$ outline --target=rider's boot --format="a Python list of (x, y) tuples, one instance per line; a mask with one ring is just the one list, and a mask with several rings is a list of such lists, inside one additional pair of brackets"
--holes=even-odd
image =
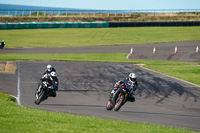
[(52, 91), (50, 95), (48, 96), (56, 97), (56, 91), (54, 91), (56, 90)]
[(132, 94), (130, 100), (131, 102), (135, 102), (135, 98), (134, 94)]

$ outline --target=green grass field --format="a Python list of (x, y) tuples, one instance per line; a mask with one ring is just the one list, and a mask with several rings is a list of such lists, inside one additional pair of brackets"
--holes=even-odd
[(96, 118), (97, 117), (90, 117), (82, 116), (67, 114), (56, 112), (41, 111), (41, 110), (27, 108), (18, 106), (17, 104), (13, 102), (15, 100), (11, 96), (1, 93), (0, 94), (0, 133), (28, 133), (26, 132), (34, 133), (58, 133), (56, 132), (63, 133), (109, 133), (111, 132), (116, 133), (120, 133), (124, 132), (129, 133), (192, 133), (192, 131), (181, 129), (166, 127), (149, 124), (134, 123), (122, 121), (113, 120)]
[[(0, 40), (6, 40), (6, 47), (55, 47), (88, 46), (102, 45), (135, 44), (166, 42), (189, 41), (196, 40), (200, 40), (200, 27), (140, 27), (136, 28), (123, 28), (81, 29), (41, 29), (19, 30), (0, 30)], [(188, 130), (165, 127), (149, 124), (133, 123), (121, 121), (109, 120), (92, 117), (79, 116), (75, 115), (65, 114), (57, 112), (50, 112), (27, 108), (18, 106), (12, 97), (5, 94), (0, 93), (0, 132), (6, 133), (19, 132), (69, 132), (85, 132), (89, 133), (100, 132), (108, 132), (153, 133), (188, 133), (193, 132)], [(144, 67), (154, 70), (200, 85), (200, 74), (199, 63), (185, 63), (181, 62), (159, 61), (137, 60), (126, 60), (126, 53), (88, 54), (4, 54), (0, 53), (0, 60), (55, 60), (64, 61), (88, 61), (111, 62), (122, 62), (142, 64), (146, 64)]]
[(43, 29), (9, 30), (0, 30), (0, 40), (6, 40), (6, 48), (13, 47), (58, 47), (85, 46), (108, 45), (133, 44), (159, 43), (160, 42), (172, 42), (185, 41), (200, 40), (200, 27), (130, 27), (126, 28), (81, 28), (75, 29), (77, 28), (47, 29)]

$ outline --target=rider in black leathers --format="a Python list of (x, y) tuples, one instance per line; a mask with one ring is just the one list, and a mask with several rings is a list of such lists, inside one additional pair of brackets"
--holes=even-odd
[(3, 49), (5, 45), (5, 41), (3, 39), (0, 45), (0, 48)]
[[(127, 81), (129, 81), (132, 82), (134, 85), (133, 91), (130, 95), (129, 93), (130, 98), (129, 101), (134, 102), (135, 100), (135, 93), (137, 89), (138, 83), (137, 82), (137, 78), (136, 74), (132, 73), (131, 74), (130, 72), (129, 77), (125, 78), (125, 80), (121, 80), (116, 82), (112, 91), (111, 92), (110, 97), (114, 96), (113, 95), (120, 86), (121, 85), (125, 83)], [(128, 88), (127, 91), (129, 91)]]
[[(54, 89), (50, 95), (51, 96), (56, 97), (56, 91), (58, 90), (58, 86), (59, 82), (58, 81), (56, 72), (52, 71), (54, 72), (49, 73), (51, 74), (47, 76), (48, 75), (43, 76), (40, 80), (42, 84), (43, 81), (46, 81), (51, 84), (53, 84)], [(41, 84), (40, 84), (38, 88), (40, 89), (42, 87)], [(47, 96), (46, 99), (48, 98)]]
[(53, 84), (54, 90), (50, 96), (56, 97), (56, 91), (58, 90), (58, 86), (59, 82), (58, 81), (56, 72), (52, 72), (51, 71), (50, 76), (44, 76), (41, 78), (41, 82), (44, 81), (46, 81), (50, 83), (51, 84)]

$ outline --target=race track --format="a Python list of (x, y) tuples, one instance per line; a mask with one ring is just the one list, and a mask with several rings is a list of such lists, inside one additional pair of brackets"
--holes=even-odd
[[(11, 94), (19, 98), (22, 106), (41, 109), (44, 110), (56, 111), (81, 115), (92, 116), (103, 118), (122, 120), (136, 122), (150, 123), (168, 126), (190, 129), (196, 131), (200, 131), (200, 86), (195, 85), (148, 70), (136, 65), (127, 63), (111, 63), (89, 62), (69, 62), (53, 61), (49, 62), (39, 61), (25, 61), (21, 62), (18, 62), (18, 68), (16, 74), (0, 74), (0, 82), (1, 84), (0, 91), (4, 93)], [(131, 72), (135, 72), (138, 76), (139, 90), (136, 96), (136, 102), (132, 103), (128, 102), (118, 112), (112, 111), (107, 111), (105, 107), (108, 99), (108, 96), (114, 83), (118, 80), (122, 79)], [(52, 64), (56, 69), (60, 83), (56, 98), (50, 98), (39, 105), (34, 105), (34, 93), (42, 73), (44, 70), (47, 64)], [(183, 59), (188, 62), (194, 61), (191, 55), (194, 55), (195, 61), (199, 61), (199, 54), (194, 52), (190, 45), (184, 45), (180, 50), (179, 55), (174, 55), (173, 50), (169, 56), (173, 55), (172, 60)], [(152, 53), (152, 51), (141, 45), (134, 46), (134, 48), (143, 49), (148, 49), (142, 56), (134, 54), (129, 57), (130, 59), (138, 57), (144, 57), (149, 54), (153, 55), (148, 58), (163, 60), (170, 59), (163, 56), (155, 57)], [(129, 50), (125, 53), (128, 53), (131, 45), (120, 49), (120, 46), (114, 46), (117, 51)], [(189, 49), (187, 58), (181, 58), (185, 56), (183, 49)], [(158, 47), (163, 48), (167, 46), (162, 44), (156, 44)], [(171, 50), (176, 44), (180, 47), (178, 43), (171, 43)], [(194, 48), (198, 44), (195, 42), (190, 42)], [(163, 54), (167, 56), (167, 50), (162, 50)], [(182, 56), (179, 58), (175, 56)], [(111, 52), (114, 49), (110, 49)]]

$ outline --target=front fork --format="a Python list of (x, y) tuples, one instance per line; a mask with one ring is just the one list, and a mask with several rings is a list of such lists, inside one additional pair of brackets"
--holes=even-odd
[(39, 98), (39, 94), (41, 90), (42, 86), (41, 83), (38, 87), (38, 89), (36, 91), (35, 96), (37, 100)]
[(114, 106), (115, 102), (115, 101), (119, 93), (120, 89), (117, 89), (115, 93), (114, 92), (112, 99), (111, 97), (111, 102)]
[(122, 94), (123, 93), (125, 93), (125, 102), (126, 102), (128, 95), (128, 93), (124, 92), (119, 93), (121, 92), (119, 91), (125, 91), (127, 90), (122, 90), (118, 89), (114, 94), (111, 100), (112, 104), (115, 104), (115, 101), (119, 94), (120, 97)]

